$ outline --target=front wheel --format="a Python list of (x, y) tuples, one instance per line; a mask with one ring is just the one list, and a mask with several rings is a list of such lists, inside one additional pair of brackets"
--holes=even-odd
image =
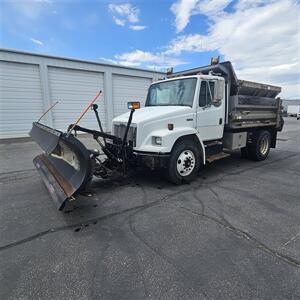
[(176, 184), (181, 184), (185, 182), (190, 182), (196, 177), (200, 164), (201, 157), (199, 152), (199, 148), (196, 143), (192, 140), (184, 140), (177, 143), (174, 147), (171, 154), (167, 171), (167, 176), (170, 181)]

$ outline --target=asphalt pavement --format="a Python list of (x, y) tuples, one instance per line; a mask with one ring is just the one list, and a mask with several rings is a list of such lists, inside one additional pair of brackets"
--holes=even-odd
[(41, 151), (31, 140), (0, 141), (0, 299), (300, 299), (300, 121), (288, 117), (283, 131), (278, 135), (277, 149), (271, 149), (268, 159), (262, 162), (255, 162), (242, 159), (238, 151), (230, 157), (205, 166), (194, 183), (178, 186), (171, 185), (157, 172), (140, 172), (127, 179), (94, 182), (94, 197), (81, 197), (63, 212), (58, 212), (32, 163), (32, 158)]

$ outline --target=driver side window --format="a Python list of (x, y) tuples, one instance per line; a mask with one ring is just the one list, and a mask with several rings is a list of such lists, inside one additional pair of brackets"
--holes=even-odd
[(204, 81), (204, 79), (201, 83), (200, 89), (199, 100), (199, 105), (200, 107), (204, 107), (208, 105), (211, 105), (214, 97), (214, 94), (215, 82), (211, 81)]

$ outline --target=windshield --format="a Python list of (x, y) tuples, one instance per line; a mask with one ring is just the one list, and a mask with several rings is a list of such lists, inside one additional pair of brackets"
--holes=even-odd
[(147, 98), (146, 106), (188, 106), (192, 107), (197, 79), (198, 78), (188, 78), (186, 79), (181, 79), (163, 82), (154, 84), (150, 87)]

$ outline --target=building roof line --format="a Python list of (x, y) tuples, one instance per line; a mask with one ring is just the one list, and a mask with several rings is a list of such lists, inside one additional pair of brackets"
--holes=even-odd
[(121, 65), (122, 64), (116, 64), (104, 62), (100, 62), (92, 60), (86, 60), (78, 58), (59, 56), (49, 54), (45, 54), (32, 52), (21, 50), (5, 48), (0, 48), (0, 52), (8, 52), (18, 54), (29, 55), (39, 57), (55, 59), (66, 60), (76, 62), (86, 63), (91, 64), (95, 64), (105, 66), (120, 68), (129, 69), (139, 71), (143, 71), (148, 72), (165, 75), (166, 74), (165, 72), (157, 71), (149, 69), (139, 68)]

